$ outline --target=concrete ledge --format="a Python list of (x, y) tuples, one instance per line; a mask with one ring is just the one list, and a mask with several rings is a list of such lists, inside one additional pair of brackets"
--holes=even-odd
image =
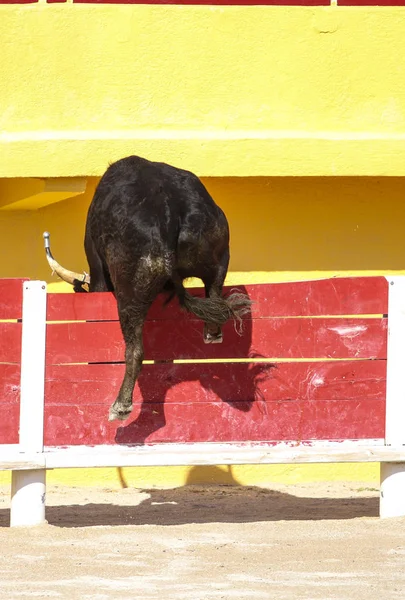
[(112, 131), (70, 131), (66, 132), (30, 132), (0, 135), (0, 177), (80, 177), (102, 175), (110, 162), (131, 154), (137, 154), (153, 160), (161, 160), (193, 171), (200, 176), (228, 177), (233, 176), (405, 176), (405, 134), (391, 135), (365, 134), (344, 134), (337, 132), (322, 132), (311, 134), (292, 132), (265, 131), (257, 132), (214, 132), (162, 131), (156, 132)]
[(347, 440), (339, 442), (317, 441), (300, 444), (288, 443), (217, 443), (159, 444), (129, 447), (104, 445), (90, 446), (46, 447), (43, 453), (22, 453), (14, 448), (0, 448), (0, 470), (17, 470), (67, 468), (119, 467), (138, 466), (184, 466), (243, 465), (327, 463), (380, 462), (405, 462), (405, 448), (400, 446), (395, 447), (385, 446), (382, 440), (376, 440)]

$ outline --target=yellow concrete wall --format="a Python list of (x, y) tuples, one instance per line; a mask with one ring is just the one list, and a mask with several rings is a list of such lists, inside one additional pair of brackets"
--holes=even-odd
[(148, 6), (142, 5), (47, 5), (42, 3), (25, 6), (0, 5), (0, 177), (100, 175), (110, 160), (132, 153), (183, 165), (203, 176), (334, 175), (404, 175), (405, 169), (405, 12), (404, 8)]

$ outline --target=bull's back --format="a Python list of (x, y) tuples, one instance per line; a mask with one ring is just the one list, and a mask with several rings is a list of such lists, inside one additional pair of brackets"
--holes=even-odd
[(102, 229), (111, 226), (123, 228), (134, 220), (146, 226), (153, 227), (159, 225), (165, 230), (172, 225), (190, 227), (194, 230), (205, 230), (212, 225), (217, 224), (227, 228), (226, 216), (216, 204), (198, 177), (192, 173), (163, 163), (152, 162), (136, 156), (129, 156), (110, 165), (100, 181), (89, 209), (88, 220), (95, 219)]
[(142, 260), (146, 256), (164, 256), (166, 266), (169, 257), (173, 257), (173, 267), (180, 266), (193, 270), (193, 265), (210, 262), (227, 250), (229, 243), (228, 223), (224, 214), (211, 197), (199, 178), (190, 172), (162, 163), (155, 163), (135, 156), (131, 156), (118, 161), (110, 166), (100, 181), (89, 210), (86, 228), (86, 237), (91, 237), (100, 255), (107, 257), (125, 253), (129, 261)]

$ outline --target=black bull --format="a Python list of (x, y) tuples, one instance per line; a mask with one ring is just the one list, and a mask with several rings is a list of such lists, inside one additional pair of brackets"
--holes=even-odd
[[(250, 302), (246, 294), (234, 293), (225, 298), (221, 294), (229, 262), (229, 228), (225, 214), (215, 203), (198, 177), (190, 172), (161, 163), (151, 162), (136, 156), (131, 156), (118, 161), (109, 166), (99, 183), (88, 211), (84, 244), (91, 275), (83, 277), (62, 267), (53, 259), (49, 246), (49, 234), (45, 234), (48, 263), (59, 276), (73, 285), (76, 291), (84, 291), (84, 284), (88, 284), (90, 292), (113, 292), (116, 298), (120, 323), (125, 343), (125, 375), (117, 398), (110, 408), (109, 420), (126, 419), (131, 412), (134, 386), (142, 366), (143, 354), (143, 326), (149, 307), (160, 292), (167, 292), (169, 301), (176, 294), (182, 307), (204, 321), (204, 342), (217, 343), (222, 341), (221, 327), (230, 317), (240, 322), (241, 316), (249, 310)], [(189, 294), (182, 282), (188, 277), (201, 278), (205, 287), (205, 298), (197, 298)]]

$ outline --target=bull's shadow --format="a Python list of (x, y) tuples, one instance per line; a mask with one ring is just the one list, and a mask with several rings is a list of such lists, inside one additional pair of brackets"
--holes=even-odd
[[(268, 377), (268, 371), (273, 365), (257, 362), (214, 362), (175, 363), (171, 360), (152, 365), (144, 365), (134, 393), (134, 421), (117, 429), (115, 441), (120, 444), (136, 444), (177, 441), (187, 442), (210, 441), (237, 441), (246, 437), (247, 432), (240, 430), (237, 415), (249, 412), (256, 400), (261, 399), (260, 383)], [(238, 334), (234, 322), (228, 322), (223, 328), (224, 340), (222, 344), (203, 344), (203, 323), (192, 318), (170, 323), (169, 339), (163, 341), (167, 348), (174, 346), (181, 349), (183, 345), (196, 349), (198, 356), (204, 359), (258, 359), (262, 358), (252, 349), (252, 313), (255, 309), (254, 304), (244, 317), (242, 333)], [(146, 325), (144, 335), (145, 347), (148, 342), (148, 328)], [(247, 294), (245, 286), (238, 286), (238, 290)], [(181, 350), (178, 359), (182, 358)]]

